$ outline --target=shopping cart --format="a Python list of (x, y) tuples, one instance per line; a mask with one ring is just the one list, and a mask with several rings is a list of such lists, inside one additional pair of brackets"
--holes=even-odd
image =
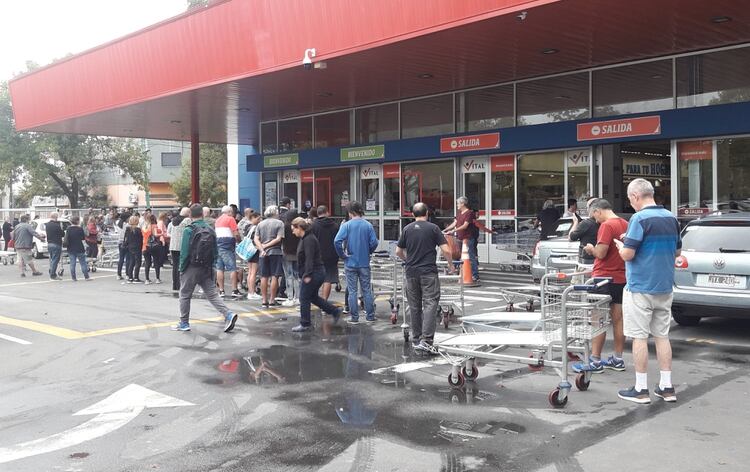
[(98, 265), (102, 267), (116, 267), (119, 257), (119, 234), (113, 231), (102, 233), (102, 240), (98, 257)]
[[(400, 296), (403, 291), (404, 284), (403, 273), (403, 263), (395, 254), (395, 246), (388, 251), (378, 251), (372, 254), (370, 262), (371, 274), (371, 286), (374, 298), (381, 296), (387, 296), (390, 307), (390, 320), (392, 324), (396, 324), (398, 319), (398, 314), (400, 306)], [(360, 306), (364, 310), (364, 301), (360, 297)]]
[[(462, 387), (467, 379), (473, 380), (478, 377), (479, 370), (475, 363), (476, 359), (522, 363), (538, 368), (549, 367), (560, 367), (560, 378), (558, 386), (549, 393), (548, 400), (553, 407), (565, 407), (572, 386), (568, 380), (568, 352), (582, 352), (586, 359), (589, 355), (591, 340), (606, 330), (610, 323), (609, 296), (590, 293), (595, 289), (609, 283), (609, 279), (591, 279), (586, 284), (570, 285), (571, 278), (579, 274), (551, 273), (542, 277), (541, 302), (542, 330), (503, 330), (466, 333), (435, 342), (438, 351), (452, 366), (448, 379), (450, 387)], [(585, 372), (578, 375), (575, 380), (576, 387), (583, 392), (589, 387), (591, 372)], [(518, 353), (519, 349), (531, 349), (531, 355), (527, 357)]]
[(536, 244), (540, 238), (540, 231), (533, 229), (512, 233), (499, 233), (492, 236), (493, 242), (498, 250), (510, 253), (510, 258), (501, 258), (500, 268), (503, 270), (514, 271), (519, 270), (530, 271), (533, 251)]

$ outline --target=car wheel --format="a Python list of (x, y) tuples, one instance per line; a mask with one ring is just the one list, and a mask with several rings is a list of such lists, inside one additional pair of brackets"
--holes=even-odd
[(701, 316), (687, 316), (673, 311), (672, 315), (673, 319), (681, 326), (697, 326), (701, 320)]
[(42, 255), (41, 254), (38, 250), (37, 246), (35, 243), (32, 249), (32, 257), (36, 259), (40, 259)]

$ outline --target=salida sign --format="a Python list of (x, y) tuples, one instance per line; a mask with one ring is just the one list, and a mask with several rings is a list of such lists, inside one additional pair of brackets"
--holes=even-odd
[(636, 118), (585, 123), (577, 124), (577, 141), (583, 141), (617, 138), (661, 134), (660, 123), (660, 116), (648, 116)]
[(468, 151), (491, 149), (499, 148), (500, 144), (500, 133), (486, 133), (488, 134), (471, 135), (455, 137), (443, 138), (440, 141), (440, 153), (448, 153)]

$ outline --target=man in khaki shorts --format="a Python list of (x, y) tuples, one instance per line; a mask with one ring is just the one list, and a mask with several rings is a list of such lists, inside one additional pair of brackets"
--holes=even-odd
[(620, 255), (626, 263), (626, 284), (623, 294), (624, 335), (632, 338), (632, 346), (636, 375), (635, 387), (618, 391), (619, 398), (641, 404), (646, 404), (651, 402), (647, 383), (648, 349), (648, 336), (653, 336), (660, 369), (660, 380), (654, 391), (656, 396), (668, 402), (676, 402), (676, 395), (671, 379), (672, 350), (668, 336), (671, 320), (672, 293), (675, 257), (680, 254), (681, 246), (679, 224), (672, 214), (654, 201), (654, 188), (647, 180), (638, 178), (628, 184), (627, 193), (631, 205), (637, 212), (630, 220), (623, 241), (615, 240)]

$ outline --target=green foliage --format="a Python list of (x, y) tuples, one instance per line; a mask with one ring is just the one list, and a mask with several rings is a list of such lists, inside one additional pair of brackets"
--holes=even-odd
[[(225, 145), (213, 144), (200, 144), (199, 172), (200, 182), (200, 196), (202, 204), (214, 207), (226, 204), (227, 186), (227, 151)], [(180, 205), (185, 206), (191, 203), (191, 172), (189, 158), (183, 162), (181, 172), (178, 178), (171, 183), (174, 192)]]
[(66, 195), (73, 209), (89, 202), (89, 194), (94, 183), (91, 179), (93, 172), (106, 168), (118, 169), (130, 175), (136, 183), (142, 187), (146, 185), (148, 176), (148, 156), (137, 140), (132, 139), (41, 133), (19, 133), (15, 131), (7, 83), (0, 83), (0, 181), (14, 182), (21, 177), (24, 185), (22, 199), (29, 200), (36, 195), (45, 196)]
[(188, 10), (192, 10), (194, 9), (206, 7), (209, 3), (209, 0), (187, 0), (188, 8)]

